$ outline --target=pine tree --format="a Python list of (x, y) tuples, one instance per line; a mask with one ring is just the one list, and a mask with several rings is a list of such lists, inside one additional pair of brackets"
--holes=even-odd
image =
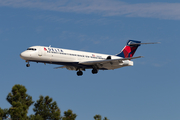
[(8, 102), (12, 105), (9, 109), (8, 113), (10, 114), (12, 119), (15, 120), (27, 120), (28, 117), (27, 116), (28, 111), (29, 107), (33, 104), (32, 97), (30, 96), (26, 93), (27, 91), (27, 89), (22, 85), (16, 84), (18, 85), (14, 85), (12, 89), (11, 93), (8, 94), (7, 98), (6, 98)]
[(56, 102), (55, 101), (53, 102), (52, 103), (53, 99), (51, 98), (48, 97), (50, 96), (42, 97), (44, 96), (40, 96), (39, 101), (38, 99), (34, 105), (34, 107), (33, 111), (35, 112), (35, 116), (39, 115), (40, 116), (45, 120), (47, 119), (54, 120), (59, 120), (61, 119), (60, 114), (60, 109), (58, 107)]
[(62, 120), (76, 120), (74, 119), (78, 116), (75, 114), (73, 114), (72, 110), (69, 110), (64, 112), (64, 118), (63, 116)]

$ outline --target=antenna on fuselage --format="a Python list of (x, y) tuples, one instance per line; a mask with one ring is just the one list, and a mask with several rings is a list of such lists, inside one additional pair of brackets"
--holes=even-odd
[(51, 46), (52, 45), (49, 45), (49, 49)]

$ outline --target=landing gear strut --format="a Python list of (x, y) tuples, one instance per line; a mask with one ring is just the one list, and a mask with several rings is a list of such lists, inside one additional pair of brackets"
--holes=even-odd
[(92, 69), (92, 73), (95, 74), (99, 73), (98, 72), (98, 70), (96, 69)]
[(30, 67), (29, 61), (25, 61), (29, 63), (25, 65), (27, 66), (25, 67)]
[(78, 71), (77, 74), (78, 76), (82, 76), (83, 74), (83, 72), (82, 71)]

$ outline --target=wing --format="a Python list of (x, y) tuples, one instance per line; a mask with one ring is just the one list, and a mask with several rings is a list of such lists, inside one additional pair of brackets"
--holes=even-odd
[(95, 61), (91, 61), (83, 62), (79, 62), (79, 64), (88, 65), (90, 65), (103, 64), (117, 62), (121, 63), (121, 62), (125, 60), (129, 60), (138, 58), (142, 58), (144, 56), (139, 56), (137, 57), (132, 57), (124, 58), (114, 59), (110, 59)]
[(65, 68), (69, 70), (75, 70), (75, 71), (79, 70), (83, 70), (84, 71), (86, 69), (75, 67), (77, 66), (64, 65), (65, 66), (56, 67), (53, 69)]
[(65, 66), (59, 66), (61, 67), (56, 67), (53, 69), (65, 68), (67, 67)]

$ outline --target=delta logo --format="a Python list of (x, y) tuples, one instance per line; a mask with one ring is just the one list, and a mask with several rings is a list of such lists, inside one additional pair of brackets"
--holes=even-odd
[(48, 49), (44, 47), (44, 51), (51, 52), (63, 52), (63, 50), (62, 49), (54, 48), (48, 48)]
[(44, 47), (44, 51), (47, 51), (46, 47), (45, 49)]

